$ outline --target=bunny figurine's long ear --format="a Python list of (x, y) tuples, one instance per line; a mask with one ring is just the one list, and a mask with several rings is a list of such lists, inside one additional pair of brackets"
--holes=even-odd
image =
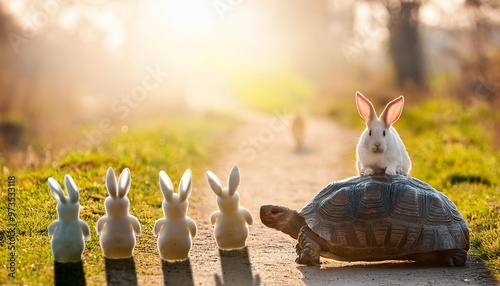
[(187, 169), (184, 173), (181, 179), (179, 186), (179, 193), (180, 199), (181, 201), (185, 201), (190, 196), (192, 189), (192, 173), (190, 169)]
[(106, 178), (106, 186), (108, 190), (109, 195), (114, 198), (118, 197), (117, 196), (117, 185), (115, 173), (111, 167), (109, 167), (107, 171)]
[(236, 191), (240, 183), (240, 175), (238, 166), (236, 164), (232, 167), (228, 181), (228, 185), (229, 195), (232, 196)]
[(165, 199), (165, 200), (170, 201), (171, 201), (173, 196), (174, 190), (173, 184), (171, 180), (168, 176), (164, 171), (160, 171), (159, 176), (159, 180), (160, 188), (162, 192)]
[(366, 123), (370, 122), (376, 118), (376, 113), (372, 103), (358, 91), (357, 93), (356, 91), (356, 103), (358, 111), (358, 112), (362, 118), (363, 118)]
[(222, 196), (222, 186), (219, 179), (218, 178), (213, 172), (209, 171), (206, 174), (208, 182), (214, 193), (218, 196)]
[(125, 196), (126, 196), (130, 189), (131, 185), (131, 176), (129, 168), (125, 168), (121, 173), (117, 183), (118, 185), (118, 196), (121, 198)]
[(68, 192), (70, 202), (73, 203), (73, 204), (78, 202), (79, 198), (79, 192), (78, 188), (75, 183), (71, 176), (67, 174), (64, 178), (65, 185)]
[(381, 118), (386, 125), (389, 126), (391, 125), (398, 120), (402, 112), (404, 104), (404, 98), (402, 95), (388, 103), (381, 115)]
[(62, 204), (66, 203), (66, 199), (63, 192), (62, 188), (58, 182), (54, 179), (51, 176), (48, 180), (49, 187), (54, 198), (59, 202), (64, 203)]

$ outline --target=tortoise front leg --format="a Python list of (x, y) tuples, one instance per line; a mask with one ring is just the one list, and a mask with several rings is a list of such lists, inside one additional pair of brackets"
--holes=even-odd
[(296, 246), (296, 251), (298, 255), (297, 260), (296, 258), (296, 263), (311, 266), (319, 264), (320, 258), (321, 247), (317, 241), (318, 240), (322, 239), (316, 234), (307, 226), (303, 226), (299, 232), (298, 238), (298, 242)]
[(456, 250), (452, 250), (447, 252), (444, 259), (447, 266), (452, 267), (457, 267), (455, 266), (461, 267), (465, 266), (467, 259), (467, 251), (466, 251), (462, 249), (458, 249)]

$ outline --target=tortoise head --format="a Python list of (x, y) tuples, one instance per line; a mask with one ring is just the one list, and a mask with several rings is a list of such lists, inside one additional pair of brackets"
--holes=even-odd
[(290, 235), (290, 236), (297, 239), (300, 228), (305, 225), (305, 221), (296, 211), (283, 206), (275, 205), (262, 205), (260, 209), (260, 216), (262, 223), (268, 227), (278, 230)]

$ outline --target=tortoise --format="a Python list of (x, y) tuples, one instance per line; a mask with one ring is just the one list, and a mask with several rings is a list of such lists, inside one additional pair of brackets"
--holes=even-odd
[(423, 261), (452, 266), (465, 266), (470, 243), (469, 230), (460, 212), (449, 198), (426, 183), (418, 179), (400, 175), (392, 176), (376, 174), (372, 176), (359, 176), (331, 183), (322, 190), (304, 207), (298, 212), (283, 206), (273, 205), (261, 205), (260, 218), (264, 225), (281, 231), (298, 240), (296, 251), (298, 255), (296, 262), (300, 264), (315, 265), (319, 263), (320, 256), (343, 261), (363, 261), (406, 260)]

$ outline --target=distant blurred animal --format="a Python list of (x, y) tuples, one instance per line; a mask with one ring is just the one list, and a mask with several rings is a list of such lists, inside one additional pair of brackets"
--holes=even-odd
[(223, 250), (240, 249), (245, 247), (247, 238), (249, 233), (248, 225), (253, 224), (253, 219), (251, 213), (245, 208), (240, 206), (240, 197), (237, 189), (240, 183), (240, 173), (237, 165), (233, 165), (229, 177), (228, 188), (222, 188), (220, 181), (214, 173), (210, 171), (207, 172), (207, 179), (210, 186), (213, 191), (217, 196), (216, 202), (220, 210), (213, 213), (211, 217), (211, 222), (214, 226), (214, 234), (218, 247)]
[(69, 197), (65, 196), (62, 188), (58, 182), (51, 177), (48, 182), (51, 193), (58, 203), (57, 206), (57, 211), (59, 219), (51, 223), (48, 229), (48, 235), (53, 237), (51, 243), (54, 260), (58, 262), (76, 262), (80, 261), (85, 247), (84, 239), (89, 241), (90, 237), (90, 231), (88, 225), (83, 221), (79, 219), (80, 206), (79, 201), (79, 192), (78, 188), (69, 174), (64, 177), (64, 181)]
[(298, 112), (296, 113), (295, 113), (293, 118), (291, 128), (292, 134), (294, 138), (296, 146), (296, 149), (301, 149), (304, 147), (305, 133), (305, 125), (306, 125), (304, 116), (300, 113)]
[(106, 215), (102, 217), (97, 221), (96, 228), (98, 235), (100, 235), (100, 244), (105, 257), (114, 259), (131, 257), (136, 244), (136, 240), (135, 236), (141, 235), (141, 227), (137, 218), (129, 213), (129, 208), (130, 202), (127, 197), (131, 184), (130, 169), (124, 168), (117, 182), (113, 169), (111, 167), (107, 170), (106, 179), (106, 185), (109, 195), (105, 201)]
[(162, 205), (165, 218), (158, 219), (155, 224), (153, 230), (153, 235), (158, 236), (157, 245), (160, 256), (163, 260), (172, 261), (179, 261), (187, 259), (192, 245), (192, 237), (196, 236), (197, 227), (194, 221), (187, 215), (187, 211), (189, 204), (188, 199), (191, 194), (192, 188), (192, 177), (191, 170), (187, 169), (181, 179), (178, 189), (178, 193), (174, 193), (173, 183), (164, 171), (160, 171), (159, 178), (160, 188), (164, 198)]
[(398, 120), (402, 112), (404, 101), (403, 95), (389, 102), (379, 117), (377, 115), (371, 102), (359, 92), (356, 92), (356, 101), (358, 112), (365, 122), (367, 127), (363, 132), (360, 138), (357, 148), (357, 159), (356, 163), (358, 174), (365, 176), (383, 172), (388, 175), (394, 175), (398, 174), (407, 176), (411, 168), (411, 161), (404, 145), (396, 130), (391, 125)]

